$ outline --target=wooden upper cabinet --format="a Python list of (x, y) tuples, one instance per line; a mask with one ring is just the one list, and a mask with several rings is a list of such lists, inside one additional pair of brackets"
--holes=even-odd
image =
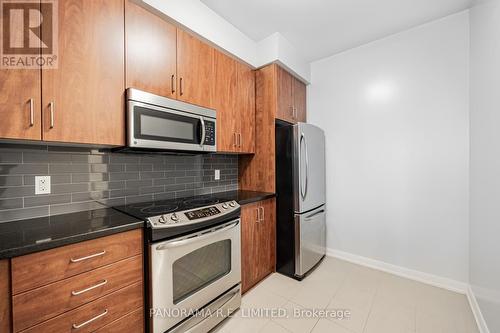
[(41, 140), (41, 71), (34, 69), (1, 69), (0, 74), (0, 138), (9, 139), (18, 139)]
[(235, 60), (219, 51), (215, 50), (215, 85), (214, 104), (217, 114), (217, 151), (222, 152), (237, 152), (238, 148), (237, 144), (238, 140), (237, 134), (239, 130), (239, 120), (236, 112), (238, 95), (237, 88), (237, 64)]
[(42, 100), (43, 140), (51, 141), (109, 145), (125, 145), (124, 76), (124, 0), (66, 0), (58, 2), (58, 30), (59, 40), (58, 69), (42, 70)]
[[(0, 69), (0, 138), (13, 139), (41, 140), (41, 69), (15, 69)], [(24, 37), (22, 29), (14, 31), (11, 35), (15, 42), (22, 41)], [(9, 14), (5, 11), (4, 15)]]
[(181, 29), (177, 29), (177, 65), (178, 87), (177, 99), (206, 107), (213, 108), (214, 92), (215, 83), (214, 76), (214, 48), (191, 35)]
[(255, 153), (255, 71), (251, 68), (241, 63), (237, 63), (238, 83), (237, 92), (238, 90), (236, 107), (237, 113), (237, 119), (239, 119), (239, 128), (238, 132), (240, 133), (239, 144), (239, 153)]
[(293, 83), (294, 79), (291, 74), (290, 74), (282, 68), (276, 65), (277, 87), (277, 103), (276, 118), (289, 122), (293, 122), (293, 106), (294, 102), (293, 97)]
[(291, 123), (302, 122), (306, 122), (306, 85), (276, 64), (277, 90), (277, 101), (276, 118)]
[(294, 101), (294, 120), (298, 122), (306, 122), (306, 85), (294, 77), (293, 93)]
[(127, 0), (126, 3), (125, 29), (126, 47), (126, 86), (146, 91), (155, 94), (171, 98), (176, 98), (176, 68), (177, 28), (173, 25), (131, 1)]

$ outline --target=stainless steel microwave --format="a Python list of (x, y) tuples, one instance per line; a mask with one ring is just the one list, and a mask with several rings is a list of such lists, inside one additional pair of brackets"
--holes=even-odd
[(127, 145), (130, 150), (172, 151), (195, 152), (216, 152), (216, 111), (214, 110), (167, 98), (135, 89), (129, 88), (127, 92)]

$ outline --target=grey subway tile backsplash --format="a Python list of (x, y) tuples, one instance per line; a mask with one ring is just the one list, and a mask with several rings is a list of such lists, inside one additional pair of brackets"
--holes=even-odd
[[(198, 195), (237, 189), (238, 164), (236, 155), (199, 155), (193, 156), (121, 154), (80, 147), (10, 144), (0, 144), (0, 222), (81, 211), (109, 206), (152, 200), (161, 200), (194, 195)], [(51, 175), (51, 195), (34, 195), (35, 176)], [(214, 180), (214, 169), (221, 169), (221, 180)]]

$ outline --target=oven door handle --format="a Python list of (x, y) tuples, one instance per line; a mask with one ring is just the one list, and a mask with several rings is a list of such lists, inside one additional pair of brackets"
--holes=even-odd
[(208, 238), (212, 237), (219, 234), (230, 230), (234, 228), (239, 224), (239, 220), (229, 224), (221, 228), (214, 228), (207, 232), (201, 232), (194, 235), (184, 237), (179, 240), (168, 241), (163, 243), (156, 246), (156, 250), (159, 251), (170, 249), (189, 244)]

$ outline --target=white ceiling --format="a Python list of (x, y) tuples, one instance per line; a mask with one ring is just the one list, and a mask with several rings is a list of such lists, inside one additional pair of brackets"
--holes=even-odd
[(472, 4), (473, 0), (250, 0), (200, 0), (209, 7), (255, 41), (259, 41), (276, 32), (281, 33), (302, 55), (307, 61), (314, 61), (404, 30), (466, 9)]

